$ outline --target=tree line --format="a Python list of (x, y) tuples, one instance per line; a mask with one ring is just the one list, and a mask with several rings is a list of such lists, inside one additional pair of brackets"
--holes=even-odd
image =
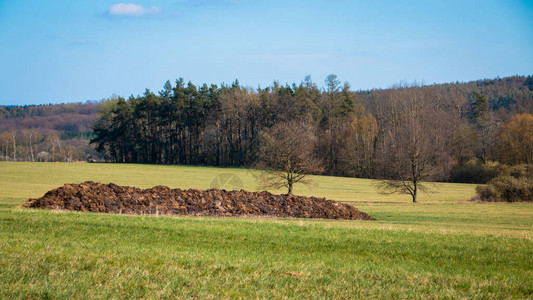
[[(83, 103), (48, 105), (0, 106), (0, 160), (19, 161), (73, 161), (77, 160), (227, 166), (243, 166), (283, 170), (277, 158), (282, 157), (293, 162), (313, 162), (306, 165), (291, 164), (290, 173), (265, 175), (297, 179), (300, 173), (323, 174), (387, 179), (382, 183), (389, 189), (401, 189), (414, 192), (414, 184), (398, 178), (463, 182), (486, 182), (497, 175), (502, 166), (532, 162), (531, 114), (533, 110), (533, 78), (521, 76), (436, 85), (400, 84), (391, 88), (352, 92), (348, 83), (342, 84), (334, 74), (325, 79), (322, 89), (308, 77), (298, 84), (282, 85), (275, 82), (270, 87), (255, 89), (242, 87), (237, 81), (229, 85), (202, 85), (198, 87), (181, 79), (173, 83), (167, 82), (160, 92), (147, 91), (142, 95), (125, 99), (119, 97)], [(416, 190), (425, 188), (417, 183)]]
[(87, 155), (96, 155), (89, 145), (89, 140), (76, 138), (70, 139), (61, 139), (60, 135), (52, 133), (42, 135), (38, 130), (26, 129), (19, 130), (5, 131), (0, 134), (0, 161), (20, 161), (43, 162), (73, 162), (87, 159)]
[(88, 157), (97, 156), (96, 152), (89, 144), (89, 140), (92, 136), (92, 126), (101, 102), (89, 101), (83, 103), (14, 106), (0, 106), (0, 161), (62, 161), (67, 162), (84, 160)]
[[(182, 79), (165, 83), (163, 89), (156, 93), (147, 89), (143, 95), (127, 98), (115, 97), (103, 102), (93, 128), (94, 138), (90, 141), (107, 160), (116, 162), (224, 166), (261, 166), (267, 160), (265, 144), (272, 143), (272, 132), (299, 133), (298, 138), (307, 142), (295, 142), (315, 166), (320, 160), (320, 167), (310, 168), (308, 172), (333, 175), (384, 179), (388, 189), (398, 188), (415, 195), (421, 187), (417, 183), (423, 180), (478, 182), (486, 180), (490, 164), (499, 163), (512, 164), (531, 163), (531, 139), (526, 137), (531, 131), (530, 115), (533, 111), (533, 78), (519, 76), (461, 84), (423, 85), (399, 85), (386, 90), (351, 91), (348, 83), (341, 84), (336, 75), (328, 75), (322, 89), (307, 76), (301, 83), (280, 85), (277, 81), (265, 88), (252, 89), (243, 87), (236, 81), (228, 85), (195, 85)], [(289, 130), (275, 129), (283, 127)]]

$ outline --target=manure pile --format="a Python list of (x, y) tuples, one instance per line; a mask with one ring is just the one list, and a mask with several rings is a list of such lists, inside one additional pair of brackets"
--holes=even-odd
[(290, 195), (276, 195), (266, 192), (229, 191), (216, 189), (202, 190), (190, 189), (186, 190), (176, 189), (171, 189), (165, 186), (158, 186), (146, 189), (87, 181), (80, 184), (68, 184), (48, 192), (40, 198), (26, 200), (23, 207), (83, 211), (121, 214), (151, 214), (174, 215), (215, 216), (244, 216), (257, 217), (261, 216), (291, 218), (311, 218), (357, 220), (375, 220), (370, 216), (349, 205), (321, 198)]

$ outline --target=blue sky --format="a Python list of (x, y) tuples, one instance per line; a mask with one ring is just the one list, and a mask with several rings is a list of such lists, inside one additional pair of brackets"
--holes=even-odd
[(275, 79), (282, 83), (301, 82), (308, 73), (321, 87), (325, 77), (332, 73), (351, 84), (353, 90), (389, 87), (399, 81), (433, 83), (475, 80), (500, 76), (533, 74), (533, 1), (492, 0), (478, 1), (317, 1), (187, 0), (155, 1), (64, 1), (0, 0), (0, 105), (76, 102), (106, 98), (114, 94), (125, 96), (141, 94), (146, 87), (156, 92), (161, 89), (165, 81), (181, 77), (196, 84), (231, 82), (236, 79), (248, 87), (269, 86)]

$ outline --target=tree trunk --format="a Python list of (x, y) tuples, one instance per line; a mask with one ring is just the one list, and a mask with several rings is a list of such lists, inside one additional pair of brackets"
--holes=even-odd
[(10, 132), (12, 133), (13, 139), (13, 161), (16, 161), (16, 138), (15, 131)]
[(31, 161), (34, 162), (35, 160), (34, 156), (32, 140), (33, 136), (31, 132), (29, 134), (29, 145), (31, 157)]
[(288, 195), (292, 195), (293, 193), (293, 183), (294, 182), (290, 181), (288, 183)]
[(417, 195), (418, 193), (417, 182), (414, 182), (414, 187), (412, 196), (413, 200), (413, 203), (417, 203)]

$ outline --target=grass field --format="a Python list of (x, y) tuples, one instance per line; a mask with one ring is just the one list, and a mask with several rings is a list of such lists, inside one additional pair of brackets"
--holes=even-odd
[(474, 193), (474, 186), (461, 184), (435, 184), (434, 193), (421, 195), (419, 204), (411, 204), (408, 195), (385, 196), (378, 193), (372, 180), (318, 176), (313, 179), (318, 184), (311, 189), (297, 185), (294, 193), (319, 196), (350, 203), (378, 219), (373, 222), (288, 219), (136, 216), (33, 210), (17, 207), (28, 198), (40, 196), (49, 190), (67, 183), (76, 183), (89, 180), (142, 187), (161, 185), (184, 188), (209, 188), (215, 178), (240, 178), (232, 184), (250, 190), (255, 190), (254, 170), (198, 167), (102, 164), (33, 163), (2, 163), (0, 167), (0, 298), (257, 298), (528, 298), (533, 298), (533, 205), (524, 203), (497, 203), (483, 204), (466, 202)]

